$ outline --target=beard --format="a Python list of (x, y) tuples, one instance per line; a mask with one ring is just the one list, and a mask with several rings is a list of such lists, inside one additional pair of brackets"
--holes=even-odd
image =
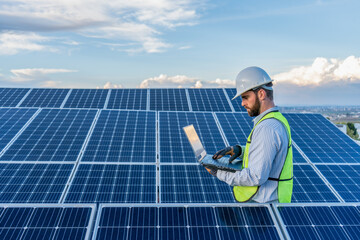
[(248, 115), (251, 117), (255, 117), (259, 115), (260, 113), (260, 102), (258, 97), (256, 94), (256, 98), (254, 106), (252, 108), (248, 109)]

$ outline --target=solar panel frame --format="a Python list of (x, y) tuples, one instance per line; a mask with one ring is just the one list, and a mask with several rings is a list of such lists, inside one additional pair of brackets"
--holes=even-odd
[(59, 203), (63, 192), (74, 168), (74, 164), (34, 163), (25, 163), (21, 164), (7, 163), (0, 163), (0, 180), (1, 184), (0, 191), (0, 203)]
[[(135, 202), (146, 203), (151, 202), (155, 203), (157, 200), (156, 192), (157, 187), (156, 176), (156, 165), (143, 163), (139, 164), (99, 163), (93, 163), (89, 164), (81, 163), (78, 166), (66, 192), (63, 198), (63, 203), (120, 203), (124, 202), (131, 203)], [(110, 198), (105, 194), (110, 193)], [(129, 186), (133, 184), (131, 189)]]
[(192, 111), (197, 111), (204, 112), (202, 111), (219, 112), (230, 112), (232, 111), (228, 101), (223, 90), (219, 88), (217, 89), (188, 89), (189, 95), (191, 101)]
[(0, 155), (1, 157), (1, 152), (5, 149), (22, 130), (34, 116), (37, 111), (36, 109), (27, 109), (7, 108), (0, 108)]
[(157, 136), (156, 131), (157, 114), (153, 111), (113, 110), (101, 110), (94, 127), (91, 132), (91, 135), (87, 143), (81, 158), (81, 163), (102, 162), (120, 162), (124, 163), (141, 162), (151, 162), (155, 163), (157, 154), (156, 140)]
[[(31, 220), (36, 220), (44, 223), (49, 225), (50, 223), (44, 221), (53, 219), (41, 218), (34, 219), (37, 216), (33, 214), (38, 210), (45, 209), (60, 209), (64, 211), (67, 209), (89, 209), (90, 213), (88, 217), (87, 226), (83, 226), (87, 229), (85, 235), (83, 239), (90, 239), (96, 214), (97, 209), (95, 204), (0, 204), (0, 208), (11, 209), (27, 209), (31, 210), (31, 216), (27, 216), (27, 224), (23, 226), (20, 228), (15, 228), (21, 230), (21, 236), (26, 238), (31, 236), (23, 235), (27, 233), (27, 232), (35, 229), (44, 230), (42, 233), (51, 231), (51, 227), (41, 228), (34, 226), (26, 226), (32, 223)], [(54, 228), (53, 233), (49, 232), (51, 236), (54, 237), (63, 229), (72, 229), (67, 226), (59, 226), (63, 220), (65, 215), (60, 215), (57, 222), (57, 226), (52, 228)], [(50, 239), (45, 235), (41, 234), (42, 239)], [(0, 233), (1, 235), (1, 230), (5, 230), (8, 228), (0, 227)], [(79, 224), (79, 221), (75, 221), (73, 222)], [(8, 229), (14, 229), (13, 227), (9, 227)], [(40, 239), (39, 237), (35, 239)], [(16, 223), (19, 224), (19, 222)]]
[(30, 90), (30, 88), (0, 88), (0, 107), (16, 107), (21, 101), (29, 92)]
[[(334, 210), (335, 208), (340, 207), (353, 207), (356, 212), (356, 215), (360, 216), (360, 203), (356, 203), (313, 203), (291, 204), (287, 204), (275, 203), (273, 207), (274, 213), (277, 217), (279, 224), (286, 239), (293, 239), (289, 233), (288, 226), (295, 226), (299, 228), (302, 226), (309, 226), (312, 231), (311, 238), (318, 239), (324, 239), (324, 236), (320, 235), (318, 231), (314, 228), (325, 226), (334, 227), (338, 226), (345, 229), (348, 235), (347, 223), (342, 219), (340, 223), (338, 216)], [(296, 225), (287, 225), (284, 220), (284, 219), (279, 210), (279, 208), (297, 208), (301, 210), (303, 208), (307, 208), (311, 207), (317, 208), (316, 207), (328, 209), (336, 216), (335, 219), (328, 217), (324, 219), (318, 218), (322, 215), (316, 213), (313, 217), (306, 212), (301, 213), (306, 214), (307, 222), (300, 222), (304, 225), (298, 225), (301, 223), (296, 223), (296, 221), (303, 221), (300, 214), (296, 214), (295, 223)], [(311, 221), (314, 219), (317, 221), (323, 221), (323, 220), (334, 221), (340, 225), (335, 225), (331, 224), (327, 225), (323, 222), (319, 225)], [(357, 231), (360, 232), (360, 223), (355, 223), (357, 225), (353, 225), (354, 223), (350, 223), (349, 226), (357, 227)], [(333, 232), (328, 227), (327, 232), (329, 234), (337, 234), (339, 231)], [(307, 237), (302, 230), (299, 234), (301, 234), (301, 240)], [(357, 220), (352, 219), (348, 219), (349, 222), (353, 222)], [(339, 236), (332, 235), (335, 239), (339, 239)], [(341, 211), (341, 214), (344, 214), (344, 211)], [(290, 218), (292, 215), (287, 214)], [(316, 237), (313, 237), (315, 233)], [(344, 234), (344, 232), (341, 233)]]
[(0, 157), (0, 161), (12, 161), (16, 162), (27, 161), (68, 161), (72, 162), (76, 161), (82, 148), (97, 112), (96, 110), (62, 109), (42, 109), (39, 113), (10, 146), (3, 153)]
[(286, 113), (284, 115), (288, 120), (292, 128), (292, 138), (294, 141), (311, 162), (315, 163), (360, 163), (360, 146), (358, 145), (345, 134), (342, 132), (333, 124), (320, 114), (304, 114)]
[(62, 104), (69, 91), (69, 89), (51, 89), (35, 88), (33, 89), (32, 89), (28, 96), (23, 100), (20, 106), (21, 107), (38, 107), (55, 108), (59, 108)]
[[(114, 204), (100, 204), (99, 207), (93, 233), (93, 240), (99, 239), (99, 229), (107, 227), (101, 225), (104, 209), (109, 208), (118, 208), (127, 209), (125, 213), (125, 218), (129, 218), (123, 222), (124, 226), (111, 225), (108, 229), (116, 230), (110, 233), (121, 233), (124, 237), (120, 239), (131, 239), (131, 235), (125, 233), (128, 231), (140, 229), (140, 234), (143, 233), (141, 230), (147, 228), (151, 228), (155, 232), (148, 232), (148, 234), (155, 234), (155, 238), (164, 239), (162, 234), (167, 230), (167, 233), (179, 234), (179, 230), (183, 234), (180, 239), (192, 239), (192, 230), (199, 231), (203, 234), (201, 238), (193, 238), (196, 239), (204, 239), (203, 237), (211, 230), (214, 234), (209, 237), (217, 239), (221, 237), (224, 232), (231, 233), (233, 228), (241, 228), (241, 226), (235, 225), (227, 225), (221, 223), (217, 220), (221, 217), (218, 210), (232, 208), (241, 212), (241, 218), (246, 223), (243, 225), (244, 229), (251, 229), (246, 231), (246, 237), (249, 238), (252, 236), (256, 238), (260, 238), (260, 235), (252, 235), (258, 233), (260, 229), (264, 231), (267, 227), (271, 227), (277, 239), (284, 239), (281, 229), (271, 208), (270, 204), (258, 204), (244, 203), (240, 205), (238, 204), (189, 204), (185, 206), (178, 204)], [(156, 223), (151, 223), (144, 226), (131, 226), (131, 213), (127, 212), (137, 208), (143, 208), (141, 209), (151, 208), (158, 211), (156, 213)], [(168, 224), (162, 225), (161, 216), (160, 211), (173, 208), (180, 208), (185, 210), (186, 225), (181, 224), (179, 225), (171, 226)], [(201, 225), (200, 226), (192, 225), (189, 221), (189, 214), (190, 209), (210, 210), (211, 215), (215, 218), (213, 222), (213, 226)], [(264, 210), (271, 224), (272, 225), (259, 225), (253, 224), (249, 221), (250, 217), (243, 214), (244, 209), (248, 209), (252, 210), (256, 208)], [(205, 220), (204, 218), (200, 218), (197, 215), (197, 221)], [(121, 217), (113, 217), (110, 219), (118, 219)], [(119, 231), (120, 228), (127, 231)], [(179, 238), (170, 238), (174, 240)]]
[(63, 107), (64, 108), (73, 108), (77, 109), (80, 108), (99, 109), (103, 109), (105, 105), (105, 102), (109, 93), (109, 89), (72, 89), (72, 91), (66, 102)]
[(187, 98), (186, 89), (182, 89), (160, 88), (152, 88), (154, 89), (149, 89), (150, 95), (150, 110), (161, 111), (189, 111), (189, 108)]
[(316, 164), (315, 166), (318, 170), (324, 177), (339, 195), (344, 202), (360, 202), (360, 164)]
[[(133, 110), (147, 110), (147, 101), (148, 89), (111, 89), (111, 91), (108, 103), (106, 107), (106, 109), (112, 109)], [(137, 97), (140, 96), (140, 100), (138, 102)], [(126, 99), (126, 101), (123, 100)]]

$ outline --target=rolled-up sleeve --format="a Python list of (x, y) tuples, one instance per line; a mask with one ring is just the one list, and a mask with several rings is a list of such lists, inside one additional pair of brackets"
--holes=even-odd
[(267, 124), (262, 124), (268, 121), (278, 121), (270, 119), (259, 124), (254, 130), (252, 137), (252, 141), (249, 150), (248, 163), (248, 167), (234, 173), (221, 170), (217, 171), (217, 176), (219, 180), (223, 181), (232, 186), (260, 186), (268, 180), (272, 164), (279, 149), (280, 145), (280, 138), (278, 134), (271, 125)]

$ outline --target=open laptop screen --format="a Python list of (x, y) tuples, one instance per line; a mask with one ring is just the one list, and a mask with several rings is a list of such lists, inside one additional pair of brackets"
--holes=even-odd
[(183, 128), (188, 139), (192, 147), (197, 159), (198, 160), (200, 161), (206, 154), (206, 152), (197, 134), (193, 125), (190, 125)]

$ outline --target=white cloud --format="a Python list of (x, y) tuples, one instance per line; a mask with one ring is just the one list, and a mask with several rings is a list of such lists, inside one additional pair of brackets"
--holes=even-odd
[(51, 84), (53, 83), (49, 82), (48, 77), (49, 74), (64, 73), (76, 72), (76, 70), (62, 69), (55, 69), (35, 68), (30, 68), (26, 69), (14, 69), (10, 72), (14, 75), (10, 77), (11, 81), (16, 82), (22, 82), (37, 81), (41, 81), (46, 84)]
[(339, 82), (360, 82), (360, 59), (353, 56), (349, 56), (344, 60), (332, 59), (328, 59), (319, 57), (315, 59), (311, 66), (303, 66), (291, 69), (290, 71), (274, 75), (272, 78), (276, 81), (277, 84), (285, 83), (289, 83), (301, 86), (319, 86), (325, 84)]
[(168, 76), (165, 74), (161, 74), (157, 77), (154, 77), (146, 79), (140, 84), (139, 88), (220, 88), (235, 87), (235, 81), (231, 80), (223, 79), (217, 79), (213, 81), (205, 81), (195, 78), (189, 77), (184, 75)]
[(0, 55), (12, 55), (16, 54), (21, 51), (45, 51), (43, 50), (52, 51), (56, 51), (56, 50), (47, 46), (40, 44), (49, 40), (50, 39), (33, 33), (18, 32), (10, 31), (6, 32), (0, 33)]
[(128, 41), (137, 43), (140, 47), (128, 49), (132, 52), (141, 51), (150, 52), (161, 52), (172, 45), (159, 38), (161, 30), (173, 28), (185, 25), (194, 25), (198, 15), (197, 10), (203, 1), (185, 0), (174, 1), (170, 0), (134, 0), (130, 1), (126, 0), (107, 1), (89, 0), (35, 0), (31, 1), (25, 0), (15, 0), (11, 1), (0, 2), (0, 17), (3, 28), (8, 30), (39, 31), (70, 31), (90, 37), (95, 37), (117, 41)]
[[(106, 82), (104, 86), (102, 87), (105, 89), (115, 89), (122, 88), (124, 87), (120, 84), (114, 84), (110, 82)], [(97, 88), (99, 88), (98, 86)]]

